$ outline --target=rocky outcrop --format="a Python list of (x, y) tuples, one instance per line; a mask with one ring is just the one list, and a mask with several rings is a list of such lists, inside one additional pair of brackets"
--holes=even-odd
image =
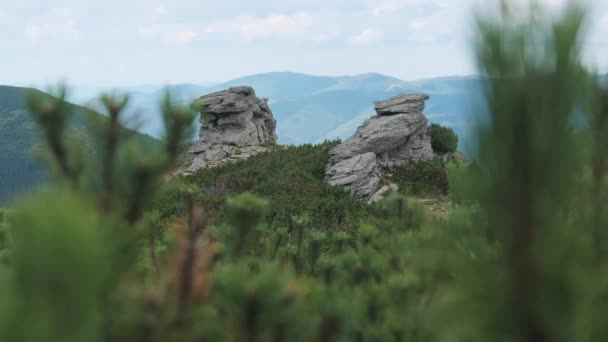
[(383, 101), (379, 101), (374, 103), (377, 114), (363, 123), (351, 137), (331, 150), (329, 163), (326, 170), (326, 179), (330, 185), (346, 185), (357, 198), (370, 202), (380, 199), (382, 195), (389, 191), (388, 186), (383, 186), (380, 181), (380, 166), (393, 167), (409, 161), (429, 160), (434, 157), (430, 139), (427, 133), (428, 120), (422, 113), (429, 96), (425, 94), (402, 94)]
[(339, 185), (349, 187), (355, 197), (365, 199), (378, 190), (380, 184), (380, 180), (378, 166), (375, 153), (370, 152), (362, 154), (343, 160), (333, 165), (330, 165), (326, 171), (326, 175), (328, 183), (333, 186)]
[(255, 92), (252, 87), (234, 87), (226, 90), (202, 96), (200, 102), (202, 106), (200, 136), (199, 140), (190, 147), (186, 156), (186, 163), (177, 173), (184, 175), (192, 174), (199, 169), (221, 165), (227, 162), (243, 159), (268, 150), (268, 147), (276, 142), (276, 122), (266, 99), (257, 98)]

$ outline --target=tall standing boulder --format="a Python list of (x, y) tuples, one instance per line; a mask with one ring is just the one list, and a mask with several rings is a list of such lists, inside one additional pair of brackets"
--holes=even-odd
[(200, 100), (204, 108), (201, 118), (200, 143), (209, 145), (250, 146), (261, 146), (268, 143), (275, 143), (276, 139), (275, 129), (276, 124), (266, 99), (257, 98), (254, 90), (250, 87), (234, 87), (226, 90), (202, 96)]
[[(422, 113), (429, 96), (425, 94), (401, 94), (384, 101), (378, 101), (373, 104), (377, 114), (364, 122), (357, 130), (354, 135), (330, 150), (330, 157), (326, 172), (326, 179), (330, 185), (346, 185), (357, 198), (367, 201), (378, 200), (380, 192), (387, 192), (381, 183), (369, 180), (380, 179), (380, 166), (387, 167), (393, 167), (409, 161), (431, 160), (434, 156), (430, 139), (427, 133), (428, 120)], [(359, 160), (363, 157), (369, 165), (361, 170)], [(375, 158), (369, 157), (371, 152)]]
[(187, 163), (177, 173), (187, 175), (203, 168), (221, 165), (227, 162), (243, 159), (268, 150), (268, 146), (276, 143), (276, 122), (266, 99), (261, 99), (257, 97), (253, 88), (246, 86), (232, 88), (202, 96), (199, 100), (203, 108), (200, 120), (201, 124), (199, 138), (189, 149), (186, 157)]

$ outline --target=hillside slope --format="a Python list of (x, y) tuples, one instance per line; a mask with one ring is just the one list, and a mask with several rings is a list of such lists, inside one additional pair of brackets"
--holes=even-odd
[[(47, 173), (44, 168), (36, 159), (33, 154), (33, 148), (40, 140), (40, 133), (35, 123), (26, 109), (25, 94), (30, 89), (18, 87), (0, 86), (0, 205), (6, 203), (16, 194), (30, 189), (44, 182), (47, 178)], [(73, 105), (74, 113), (70, 127), (74, 128), (77, 134), (86, 142), (88, 138), (84, 132), (87, 122), (86, 118), (88, 114), (83, 107)], [(154, 138), (138, 133), (136, 135), (138, 139), (144, 139), (152, 142)]]

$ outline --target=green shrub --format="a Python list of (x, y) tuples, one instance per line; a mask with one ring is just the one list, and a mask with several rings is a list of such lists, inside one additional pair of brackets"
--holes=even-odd
[(400, 191), (407, 195), (430, 195), (447, 194), (449, 189), (448, 180), (446, 172), (446, 162), (436, 157), (435, 159), (427, 161), (411, 162), (402, 165), (391, 170), (391, 180), (399, 185)]
[(458, 137), (455, 133), (452, 128), (442, 126), (438, 124), (434, 123), (429, 127), (429, 133), (431, 137), (431, 143), (432, 147), (435, 152), (444, 154), (456, 152), (458, 145)]
[(384, 232), (391, 231), (406, 231), (416, 229), (420, 229), (426, 220), (426, 215), (424, 205), (417, 201), (412, 200), (400, 195), (392, 195), (374, 204), (372, 208), (375, 219), (373, 222)]
[[(193, 176), (179, 180), (185, 184), (194, 185), (201, 189), (198, 201), (208, 209), (213, 224), (221, 222), (225, 219), (225, 199), (245, 192), (249, 192), (269, 201), (268, 221), (272, 227), (288, 227), (292, 222), (292, 216), (307, 213), (311, 213), (311, 225), (323, 229), (353, 229), (367, 213), (365, 204), (355, 199), (352, 195), (341, 188), (328, 185), (324, 179), (329, 150), (336, 142), (327, 142), (319, 145), (304, 145), (292, 147), (276, 147), (272, 152), (256, 155), (248, 159), (214, 168), (201, 170)], [(168, 208), (178, 206), (179, 198), (173, 195), (174, 201), (163, 201)], [(176, 212), (172, 209), (163, 208), (162, 212)]]
[(227, 212), (227, 218), (226, 223), (230, 226), (224, 239), (226, 250), (236, 258), (244, 254), (243, 252), (247, 250), (254, 250), (259, 242), (258, 234), (260, 225), (265, 219), (268, 206), (268, 202), (249, 193), (244, 193), (226, 200)]
[(71, 193), (55, 189), (40, 192), (19, 204), (11, 218), (11, 223), (14, 241), (11, 257), (13, 274), (5, 283), (8, 292), (0, 293), (2, 304), (0, 326), (0, 341), (95, 341), (101, 325), (100, 308), (100, 300), (103, 288), (109, 269), (107, 244), (104, 243), (103, 233), (109, 227), (101, 227), (93, 209)]
[(452, 203), (459, 205), (470, 204), (474, 204), (479, 197), (478, 191), (480, 187), (481, 180), (479, 167), (475, 164), (468, 164), (448, 163), (446, 166), (446, 170), (449, 186), (449, 196)]

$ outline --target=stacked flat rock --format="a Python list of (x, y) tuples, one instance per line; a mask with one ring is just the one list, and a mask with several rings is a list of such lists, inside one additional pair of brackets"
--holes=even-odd
[(373, 103), (377, 114), (364, 122), (351, 137), (331, 150), (329, 163), (326, 170), (326, 179), (330, 185), (346, 185), (356, 197), (362, 200), (370, 202), (378, 200), (390, 190), (388, 185), (382, 186), (380, 179), (380, 166), (391, 168), (410, 161), (431, 160), (434, 156), (430, 139), (427, 133), (428, 120), (422, 113), (429, 96), (425, 94), (402, 94), (383, 101)]
[(253, 87), (236, 87), (202, 96), (199, 101), (203, 107), (201, 118), (200, 138), (188, 149), (186, 166), (181, 169), (179, 173), (185, 175), (191, 174), (202, 168), (218, 166), (228, 162), (246, 158), (268, 150), (268, 146), (276, 143), (276, 122), (266, 99), (257, 98)]

